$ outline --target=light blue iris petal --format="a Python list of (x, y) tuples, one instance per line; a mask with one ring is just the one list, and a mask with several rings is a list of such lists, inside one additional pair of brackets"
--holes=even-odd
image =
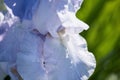
[[(35, 9), (34, 5), (35, 7), (38, 2), (39, 4), (39, 0), (6, 0), (4, 1), (8, 6), (8, 8), (9, 6), (12, 10), (15, 16), (17, 16), (21, 19), (24, 19), (22, 18), (27, 19), (31, 19), (34, 11)], [(33, 8), (34, 8), (34, 9), (33, 10)]]

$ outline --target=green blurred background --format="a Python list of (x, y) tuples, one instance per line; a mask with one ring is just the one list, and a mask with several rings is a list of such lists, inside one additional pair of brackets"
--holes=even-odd
[(120, 0), (84, 0), (84, 2), (80, 10), (78, 11), (77, 16), (80, 19), (85, 22), (90, 26), (89, 30), (82, 32), (81, 35), (85, 37), (88, 43), (88, 47), (89, 51), (93, 52), (96, 58), (97, 62), (97, 67), (94, 74), (93, 74), (89, 80), (120, 80)]
[[(86, 39), (88, 43), (88, 47), (89, 51), (93, 52), (95, 56), (97, 61), (97, 65), (96, 69), (94, 73), (89, 80), (120, 80), (120, 41), (119, 43), (120, 39), (120, 0), (88, 0), (84, 0), (83, 4), (81, 8), (77, 13), (77, 17), (88, 24), (90, 26), (89, 30), (82, 32), (81, 35), (86, 38)], [(3, 7), (3, 0), (0, 0), (0, 10), (5, 10), (5, 7)]]

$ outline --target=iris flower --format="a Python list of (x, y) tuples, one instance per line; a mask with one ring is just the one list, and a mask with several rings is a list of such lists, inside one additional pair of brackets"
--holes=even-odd
[(2, 72), (0, 72), (0, 76), (2, 76), (5, 74), (9, 74), (12, 79), (13, 80), (86, 80), (91, 76), (94, 71), (96, 64), (95, 58), (94, 58), (93, 54), (88, 51), (87, 46), (85, 39), (81, 36), (78, 34), (81, 32), (88, 29), (89, 27), (88, 25), (76, 18), (75, 14), (76, 12), (80, 7), (82, 3), (82, 0), (4, 0), (6, 6), (8, 10), (4, 15), (5, 18), (1, 21), (0, 26), (4, 28), (8, 27), (3, 33), (2, 39), (0, 43), (0, 63), (1, 65), (0, 70), (2, 70)]

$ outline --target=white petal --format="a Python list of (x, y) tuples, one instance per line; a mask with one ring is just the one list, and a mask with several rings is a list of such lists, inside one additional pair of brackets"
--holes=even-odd
[[(68, 27), (70, 28), (74, 26), (75, 31), (80, 32), (84, 30), (85, 28), (85, 30), (88, 29), (88, 25), (84, 23), (83, 22), (78, 20), (75, 15), (75, 11), (71, 12), (71, 11), (65, 9), (64, 7), (65, 5), (69, 6), (70, 3), (73, 5), (78, 5), (80, 3), (81, 5), (82, 1), (81, 0), (75, 1), (77, 2), (73, 1), (72, 0), (69, 4), (69, 1), (68, 0), (64, 1), (64, 0), (59, 1), (61, 0), (51, 1), (53, 2), (46, 0), (48, 1), (44, 0), (41, 0), (37, 10), (34, 14), (33, 18), (32, 22), (33, 20), (34, 27), (40, 31), (40, 33), (45, 34), (49, 32), (53, 37), (58, 37), (58, 36), (57, 32), (60, 26), (64, 27)], [(75, 6), (70, 6), (73, 7)]]
[[(61, 39), (63, 44), (67, 49), (68, 53), (67, 52), (68, 56), (68, 59), (69, 57), (74, 67), (73, 70), (74, 70), (78, 73), (75, 74), (78, 75), (80, 79), (81, 80), (85, 80), (89, 78), (94, 71), (94, 70), (96, 66), (96, 62), (94, 57), (93, 54), (88, 52), (86, 42), (80, 35), (79, 37), (79, 34), (72, 33), (70, 32), (66, 32), (66, 35), (62, 35), (60, 34)], [(69, 39), (66, 39), (67, 38)]]
[[(48, 37), (45, 42), (44, 48), (46, 67), (46, 72), (47, 70), (49, 80), (86, 80), (90, 77), (94, 70), (95, 66), (95, 60), (93, 55), (87, 51), (86, 46), (85, 48), (82, 46), (82, 43), (85, 43), (84, 41), (79, 41), (82, 42), (80, 45), (80, 46), (73, 43), (74, 42), (66, 43), (68, 44), (67, 46), (62, 44), (60, 40), (56, 38), (57, 39), (55, 39)], [(67, 52), (66, 50), (68, 49), (69, 51)], [(81, 38), (80, 40), (82, 40)], [(68, 58), (67, 56), (68, 54)]]
[(71, 31), (74, 31), (75, 33), (79, 33), (83, 31), (84, 30), (86, 30), (90, 27), (85, 23), (76, 18), (75, 14), (71, 12), (63, 12), (65, 13), (61, 12), (57, 12), (60, 20), (61, 20), (62, 24), (62, 26), (66, 28)]
[(0, 11), (0, 25), (3, 20), (4, 18), (4, 16)]

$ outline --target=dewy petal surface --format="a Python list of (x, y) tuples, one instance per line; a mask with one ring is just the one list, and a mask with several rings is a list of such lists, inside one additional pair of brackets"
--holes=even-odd
[[(4, 70), (6, 74), (9, 74), (12, 78), (14, 80), (18, 80), (20, 76), (23, 80), (87, 80), (92, 74), (93, 73), (96, 66), (96, 62), (93, 54), (89, 52), (87, 48), (87, 44), (85, 40), (82, 36), (79, 35), (80, 32), (89, 28), (89, 26), (83, 22), (77, 19), (75, 15), (76, 11), (79, 9), (81, 4), (83, 0), (19, 0), (21, 1), (15, 0), (5, 0), (6, 5), (12, 9), (8, 10), (8, 12), (10, 12), (12, 16), (10, 21), (4, 18), (0, 25), (0, 26), (4, 27), (6, 26), (11, 27), (5, 33), (3, 39), (0, 43), (0, 62), (5, 62), (6, 67), (7, 66)], [(15, 73), (11, 72), (11, 71), (14, 67)], [(13, 18), (17, 17), (16, 20)], [(8, 70), (7, 73), (5, 70)]]

